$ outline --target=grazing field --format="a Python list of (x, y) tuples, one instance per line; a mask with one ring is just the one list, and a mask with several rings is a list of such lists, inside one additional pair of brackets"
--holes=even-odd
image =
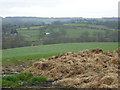
[[(66, 36), (69, 37), (79, 37), (81, 34), (86, 32), (89, 33), (90, 37), (91, 36), (95, 35), (93, 34), (97, 32), (99, 33), (99, 32), (103, 34), (104, 36), (105, 32), (106, 31), (102, 31), (101, 29), (101, 31), (93, 29), (83, 28), (79, 28), (75, 29), (68, 29), (64, 30), (66, 31)], [(18, 32), (23, 36), (24, 36), (26, 40), (31, 41), (39, 40), (39, 30), (38, 29), (34, 30), (30, 29), (32, 30), (28, 30), (24, 29), (26, 30), (19, 30)]]
[(0, 61), (2, 61), (2, 50), (0, 50)]
[[(69, 37), (80, 37), (80, 35), (84, 34), (82, 33), (87, 33), (89, 37), (90, 36), (93, 36), (98, 37), (94, 35), (97, 33), (99, 33), (103, 36), (101, 37), (105, 36), (106, 32), (105, 30), (101, 30), (102, 29), (107, 29), (108, 31), (112, 30), (111, 31), (113, 30), (103, 25), (98, 25), (84, 24), (64, 24), (63, 27), (65, 27), (61, 30), (64, 30), (66, 33), (66, 35), (64, 36)], [(30, 27), (18, 28), (17, 30), (20, 35), (24, 36), (26, 40), (31, 41), (38, 41), (39, 39), (40, 30), (43, 30), (41, 29), (47, 26), (33, 26), (35, 27)], [(54, 28), (53, 31), (57, 31), (58, 28)], [(47, 32), (50, 32), (50, 30), (48, 29), (44, 30)], [(99, 28), (100, 30), (98, 30)]]
[(94, 33), (98, 32), (96, 33), (102, 33), (104, 36), (105, 32), (106, 31), (101, 30), (101, 31), (95, 29), (83, 28), (78, 28), (76, 29), (69, 29), (65, 30), (67, 31), (67, 36), (72, 37), (78, 37), (82, 34), (87, 32), (89, 36), (94, 36)]
[(2, 61), (13, 61), (24, 60), (28, 60), (42, 58), (47, 58), (51, 56), (56, 55), (61, 53), (75, 51), (73, 52), (79, 51), (85, 49), (101, 48), (104, 50), (113, 50), (117, 48), (118, 48), (118, 43), (109, 42), (107, 43), (93, 42), (95, 43), (74, 43), (60, 44), (44, 45), (37, 46), (23, 47), (20, 48), (6, 49), (2, 51), (3, 58), (2, 56)]
[(39, 34), (39, 30), (28, 30), (24, 29), (26, 30), (21, 30), (17, 31), (23, 36), (24, 36), (25, 40), (31, 41), (38, 40), (39, 40), (38, 36)]
[(102, 28), (109, 29), (109, 28), (103, 25), (97, 25), (85, 24), (65, 24), (63, 25), (70, 26), (86, 26), (91, 27)]

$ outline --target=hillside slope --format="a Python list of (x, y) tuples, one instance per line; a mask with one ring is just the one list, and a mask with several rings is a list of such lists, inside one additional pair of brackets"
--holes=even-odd
[(60, 54), (61, 53), (72, 51), (74, 52), (79, 51), (85, 49), (101, 48), (104, 50), (113, 50), (117, 48), (118, 48), (118, 43), (108, 42), (107, 44), (106, 42), (102, 43), (98, 42), (100, 43), (96, 42), (93, 42), (89, 43), (69, 43), (57, 44), (47, 45), (33, 46), (27, 47), (15, 48), (2, 50), (2, 61), (11, 61), (26, 60), (36, 59), (43, 58), (47, 58), (51, 56)]

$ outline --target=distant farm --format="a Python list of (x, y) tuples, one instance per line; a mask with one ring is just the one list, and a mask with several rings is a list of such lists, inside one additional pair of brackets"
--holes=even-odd
[[(20, 47), (29, 46), (45, 45), (52, 44), (68, 43), (72, 43), (91, 42), (118, 42), (118, 32), (119, 32), (117, 24), (118, 23), (117, 19), (109, 19), (102, 18), (98, 19), (80, 18), (81, 17), (75, 18), (48, 18), (22, 17), (8, 17), (3, 19), (3, 49)], [(12, 23), (11, 21), (12, 19)]]

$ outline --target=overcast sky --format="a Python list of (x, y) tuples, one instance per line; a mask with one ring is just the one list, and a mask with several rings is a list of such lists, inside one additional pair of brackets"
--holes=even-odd
[(45, 17), (86, 17), (90, 18), (107, 17), (117, 17), (118, 15), (118, 1), (120, 0), (0, 0), (0, 16), (4, 17), (9, 16), (28, 16)]

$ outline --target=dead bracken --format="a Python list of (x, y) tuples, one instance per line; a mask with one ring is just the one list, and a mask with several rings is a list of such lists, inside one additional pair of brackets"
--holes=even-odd
[(118, 50), (107, 51), (103, 51), (102, 49), (96, 48), (98, 49), (85, 50), (78, 52), (70, 52), (51, 57), (47, 59), (42, 59), (34, 63), (33, 64), (32, 66), (25, 70), (25, 71), (35, 73), (33, 74), (45, 76), (51, 79), (62, 78), (61, 80), (53, 82), (52, 84), (55, 85), (59, 85), (71, 87), (82, 88), (118, 88), (118, 80), (118, 74), (119, 70), (118, 69), (118, 65), (120, 64), (118, 55), (119, 57), (120, 48), (116, 49)]

